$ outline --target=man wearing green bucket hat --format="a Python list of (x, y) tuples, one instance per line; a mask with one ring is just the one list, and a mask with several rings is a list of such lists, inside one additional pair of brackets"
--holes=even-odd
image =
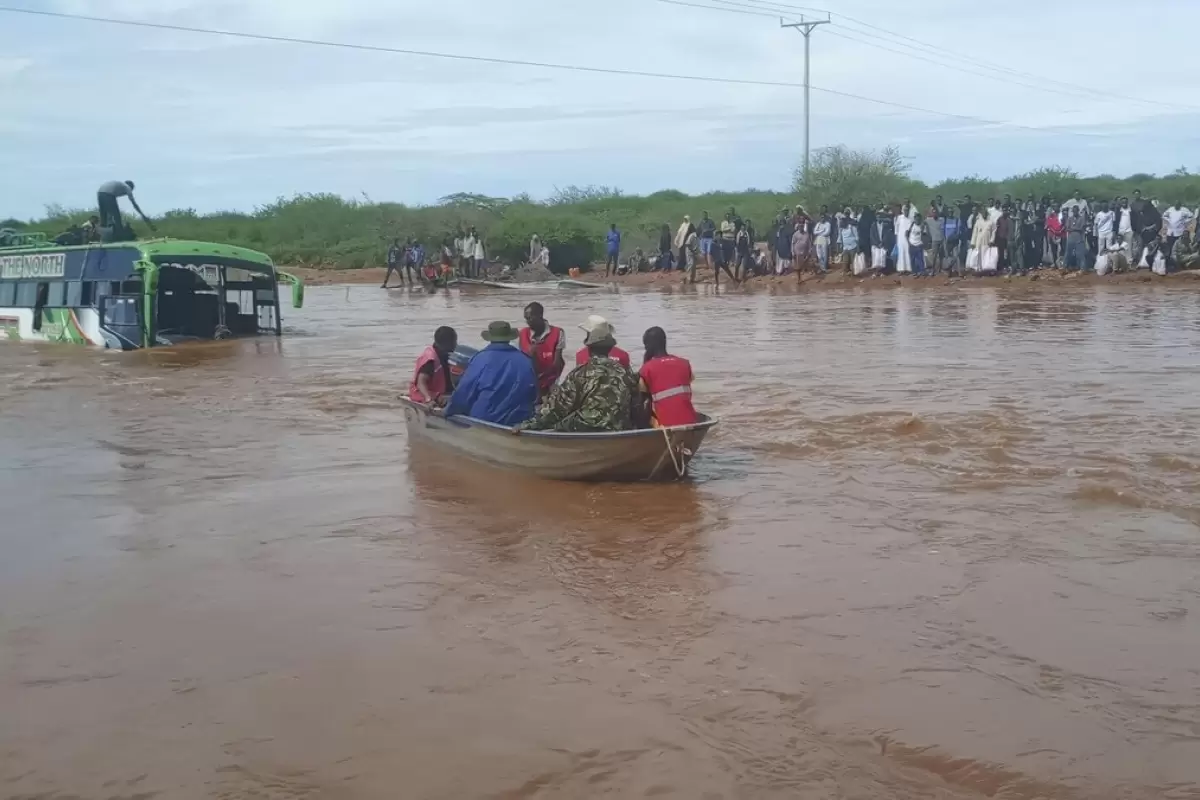
[(511, 344), (519, 335), (509, 322), (497, 321), (490, 323), (480, 336), (490, 344), (472, 357), (445, 410), (446, 416), (464, 415), (472, 418), (503, 425), (510, 426), (531, 418), (538, 394), (537, 381), (531, 359)]

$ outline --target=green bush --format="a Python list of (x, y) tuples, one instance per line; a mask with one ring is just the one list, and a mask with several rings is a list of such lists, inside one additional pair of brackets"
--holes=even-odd
[[(976, 202), (1008, 193), (1018, 197), (1051, 195), (1062, 202), (1078, 188), (1084, 196), (1106, 201), (1139, 188), (1146, 197), (1193, 206), (1200, 204), (1200, 178), (1182, 168), (1167, 176), (1139, 174), (1123, 180), (1107, 175), (1085, 178), (1068, 169), (1054, 166), (996, 181), (974, 176), (928, 185), (912, 178), (901, 154), (892, 148), (876, 153), (837, 147), (816, 151), (807, 177), (797, 173), (790, 193), (749, 190), (689, 196), (675, 190), (663, 190), (645, 197), (627, 196), (612, 187), (565, 187), (541, 204), (524, 195), (509, 199), (462, 193), (441, 198), (436, 205), (416, 207), (326, 194), (304, 194), (276, 200), (249, 213), (230, 211), (199, 214), (193, 209), (169, 210), (155, 221), (161, 236), (234, 244), (266, 252), (280, 265), (350, 268), (382, 265), (391, 240), (416, 238), (434, 258), (442, 242), (473, 226), (483, 235), (489, 258), (516, 266), (527, 259), (530, 239), (536, 233), (550, 249), (552, 270), (562, 273), (575, 266), (585, 267), (603, 256), (605, 233), (614, 222), (622, 232), (625, 254), (640, 246), (647, 252), (657, 252), (659, 230), (666, 223), (673, 234), (685, 214), (698, 224), (703, 211), (720, 220), (731, 207), (764, 237), (780, 210), (802, 203), (810, 210), (911, 200), (922, 208), (938, 193), (950, 203), (969, 193)], [(86, 219), (94, 210), (69, 210), (56, 205), (27, 226), (53, 235)], [(22, 221), (5, 220), (0, 227), (24, 228)]]

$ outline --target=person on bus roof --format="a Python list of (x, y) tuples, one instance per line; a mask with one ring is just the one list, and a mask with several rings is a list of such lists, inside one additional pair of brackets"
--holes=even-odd
[(101, 228), (111, 228), (114, 234), (124, 231), (124, 227), (118, 203), (118, 198), (123, 196), (128, 198), (134, 209), (151, 230), (156, 230), (155, 226), (139, 207), (133, 195), (134, 185), (133, 181), (108, 181), (100, 186), (97, 194), (100, 224)]

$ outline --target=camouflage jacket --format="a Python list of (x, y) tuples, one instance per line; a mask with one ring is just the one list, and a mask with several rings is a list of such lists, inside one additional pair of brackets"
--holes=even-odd
[(552, 392), (533, 419), (520, 426), (529, 430), (550, 430), (564, 432), (594, 432), (627, 430), (632, 428), (632, 403), (637, 392), (638, 382), (632, 371), (612, 358), (594, 358), (573, 370)]

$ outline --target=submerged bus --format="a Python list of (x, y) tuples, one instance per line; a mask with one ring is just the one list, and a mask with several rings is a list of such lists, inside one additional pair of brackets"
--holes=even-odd
[(297, 277), (276, 269), (267, 255), (239, 247), (192, 241), (164, 239), (62, 247), (48, 241), (43, 234), (6, 231), (0, 251), (0, 339), (78, 343), (125, 350), (267, 333), (282, 334), (279, 282), (291, 284), (293, 308), (302, 307), (304, 286)]

